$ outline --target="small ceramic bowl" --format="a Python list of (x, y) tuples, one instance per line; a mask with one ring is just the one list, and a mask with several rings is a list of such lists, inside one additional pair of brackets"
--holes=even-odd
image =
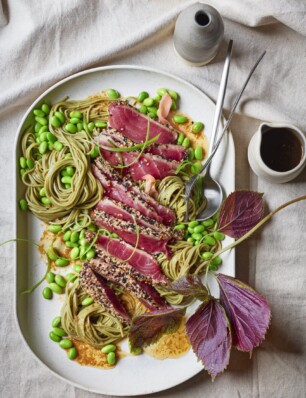
[[(284, 183), (292, 180), (300, 174), (306, 165), (306, 139), (304, 133), (296, 127), (294, 125), (281, 123), (262, 123), (251, 139), (248, 148), (248, 160), (252, 169), (257, 176), (273, 183)], [(287, 129), (297, 136), (302, 146), (302, 155), (299, 163), (293, 168), (287, 171), (276, 171), (267, 166), (265, 162), (263, 161), (261, 153), (262, 136), (267, 130), (277, 128), (278, 129), (283, 128)]]

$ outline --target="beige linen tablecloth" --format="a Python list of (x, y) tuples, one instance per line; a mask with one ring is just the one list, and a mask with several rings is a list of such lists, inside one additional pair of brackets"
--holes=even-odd
[[(0, 5), (0, 106), (1, 183), (0, 242), (12, 237), (14, 196), (12, 176), (15, 165), (13, 146), (17, 127), (23, 114), (32, 101), (48, 87), (65, 76), (90, 67), (115, 64), (133, 64), (149, 66), (173, 73), (195, 84), (215, 100), (227, 45), (224, 43), (216, 59), (206, 67), (193, 68), (184, 64), (174, 55), (172, 43), (173, 26), (178, 13), (193, 1), (181, 0), (139, 0), (43, 1), (1, 0)], [(155, 395), (162, 397), (208, 397), (297, 398), (306, 396), (306, 228), (305, 203), (299, 203), (279, 213), (262, 231), (237, 250), (237, 275), (267, 296), (272, 308), (272, 323), (265, 342), (255, 350), (251, 361), (246, 353), (232, 352), (229, 369), (212, 383), (204, 371), (184, 384)], [(207, 0), (221, 12), (225, 22), (225, 38), (234, 40), (235, 46), (225, 107), (227, 111), (249, 68), (262, 50), (267, 49), (267, 55), (250, 84), (231, 127), (236, 147), (236, 187), (257, 190), (265, 193), (265, 200), (269, 209), (306, 192), (306, 170), (293, 182), (277, 186), (257, 179), (250, 170), (247, 160), (247, 145), (260, 120), (289, 121), (306, 131), (306, 8), (304, 0), (257, 0)], [(5, 246), (1, 249), (0, 330), (0, 397), (38, 398), (43, 397), (88, 398), (96, 395), (75, 388), (56, 378), (31, 355), (19, 336), (13, 314), (13, 277), (12, 246)]]

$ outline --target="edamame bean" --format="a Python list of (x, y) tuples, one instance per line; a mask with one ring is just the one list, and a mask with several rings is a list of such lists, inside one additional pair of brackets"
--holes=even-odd
[(171, 106), (170, 109), (172, 110), (176, 110), (177, 108), (177, 106), (175, 100), (172, 100)]
[(193, 234), (194, 232), (194, 228), (190, 227), (187, 228), (189, 229), (187, 229), (190, 234)]
[(66, 123), (65, 130), (68, 132), (72, 134), (76, 133), (77, 132), (77, 128), (74, 124), (70, 123), (68, 123), (67, 125)]
[(34, 129), (35, 133), (38, 133), (39, 131), (42, 127), (43, 126), (39, 123), (36, 123)]
[(199, 225), (199, 222), (195, 220), (194, 221), (190, 221), (188, 224), (189, 227), (193, 228)]
[(68, 232), (67, 230), (63, 236), (63, 239), (65, 242), (70, 240), (71, 234), (72, 234), (70, 230), (68, 230)]
[(187, 242), (192, 243), (194, 243), (194, 239), (192, 237), (188, 237), (190, 238), (187, 238)]
[(20, 169), (20, 174), (21, 178), (22, 178), (26, 171), (25, 169)]
[(27, 163), (25, 158), (24, 157), (20, 157), (19, 160), (20, 167), (24, 169), (27, 167)]
[(62, 294), (63, 292), (62, 288), (57, 284), (54, 282), (49, 284), (48, 285), (48, 286), (52, 291), (53, 292), (57, 294)]
[(49, 334), (50, 339), (55, 342), (59, 342), (63, 339), (61, 337), (57, 335), (56, 335), (52, 330)]
[(65, 258), (59, 258), (55, 261), (55, 265), (58, 267), (64, 267), (68, 265), (69, 264), (69, 260)]
[(159, 103), (161, 99), (161, 96), (160, 95), (156, 95), (154, 98), (154, 101), (157, 103)]
[(43, 132), (47, 132), (48, 130), (48, 126), (44, 125), (46, 126), (42, 126), (39, 131), (38, 133), (39, 137)]
[(74, 260), (79, 257), (79, 253), (80, 249), (78, 247), (74, 247), (71, 251), (70, 253), (70, 257), (73, 261)]
[(40, 142), (47, 141), (47, 134), (48, 133), (45, 132), (41, 133), (39, 137), (40, 141)]
[(89, 132), (92, 132), (94, 130), (95, 126), (94, 122), (90, 122), (89, 124), (88, 122), (88, 128)]
[(56, 116), (52, 116), (51, 121), (51, 125), (54, 127), (59, 127), (61, 126), (61, 122)]
[(82, 246), (80, 249), (79, 258), (82, 260), (86, 259), (84, 258), (86, 250), (87, 250), (85, 246)]
[(120, 95), (118, 91), (114, 89), (111, 88), (107, 90), (107, 96), (112, 99), (116, 99), (120, 97)]
[(78, 247), (78, 244), (70, 241), (68, 241), (67, 240), (66, 245), (68, 248), (73, 248)]
[(74, 360), (78, 355), (78, 353), (75, 347), (73, 347), (69, 349), (67, 353), (67, 357), (71, 360)]
[(108, 364), (113, 365), (116, 363), (116, 356), (115, 352), (109, 352), (107, 355), (107, 360)]
[(203, 156), (203, 148), (201, 146), (197, 146), (194, 151), (195, 158), (198, 160), (202, 160)]
[(81, 305), (83, 306), (87, 306), (93, 303), (94, 301), (92, 297), (89, 297), (85, 298), (83, 301), (82, 299)]
[(76, 125), (81, 122), (81, 120), (77, 118), (70, 118), (69, 121), (71, 124), (75, 124)]
[(77, 131), (79, 132), (83, 130), (83, 124), (84, 123), (80, 122), (78, 123), (77, 124)]
[(185, 137), (182, 143), (183, 144), (181, 145), (187, 149), (190, 145), (190, 141), (188, 137)]
[(191, 148), (190, 147), (189, 152), (188, 158), (191, 162), (194, 158), (195, 156), (195, 153), (193, 149)]
[(61, 322), (61, 318), (62, 317), (58, 316), (54, 318), (52, 322), (52, 327), (55, 328), (59, 326), (60, 326)]
[(64, 349), (67, 349), (73, 347), (73, 342), (71, 340), (67, 339), (62, 339), (59, 344), (60, 347)]
[(207, 260), (211, 259), (211, 258), (213, 255), (213, 253), (208, 251), (207, 252), (203, 252), (201, 255), (202, 259)]
[(218, 266), (211, 263), (209, 265), (209, 269), (213, 271), (217, 271), (218, 270)]
[(94, 224), (90, 224), (87, 228), (89, 230), (93, 232), (97, 231), (96, 230), (96, 226)]
[(177, 92), (176, 92), (172, 90), (168, 90), (168, 92), (172, 99), (177, 100), (178, 98), (178, 96)]
[(74, 279), (76, 279), (76, 275), (73, 273), (68, 273), (66, 276), (67, 281), (69, 282), (73, 282)]
[(42, 111), (46, 114), (49, 114), (50, 110), (50, 108), (48, 104), (44, 103), (44, 105), (43, 103), (41, 107)]
[(39, 193), (41, 197), (47, 196), (46, 195), (45, 188), (44, 187), (40, 189)]
[(102, 347), (101, 352), (105, 354), (107, 354), (111, 352), (114, 352), (116, 349), (116, 345), (112, 344), (107, 344), (109, 345), (104, 345), (106, 346)]
[(42, 197), (41, 200), (41, 202), (45, 205), (50, 205), (51, 203), (50, 199), (46, 197)]
[(54, 273), (50, 272), (49, 271), (46, 275), (46, 278), (45, 278), (48, 283), (53, 283), (55, 281), (55, 277)]
[(34, 163), (35, 164), (33, 159), (27, 159), (26, 162), (28, 168), (31, 169), (34, 167)]
[(205, 229), (203, 225), (199, 225), (194, 228), (194, 233), (202, 233), (204, 230)]
[(208, 235), (204, 237), (204, 243), (205, 243), (210, 246), (214, 246), (216, 243), (215, 239), (212, 237)]
[(54, 327), (52, 331), (53, 331), (53, 333), (60, 337), (68, 336), (67, 335), (67, 334), (63, 328), (55, 327)]
[(55, 141), (54, 144), (54, 149), (58, 150), (56, 151), (61, 151), (63, 147), (63, 144), (61, 142), (57, 141)]
[(149, 107), (147, 108), (149, 113), (153, 113), (153, 114), (157, 115), (157, 108), (153, 106), (151, 107)]
[(192, 236), (193, 239), (197, 241), (200, 240), (201, 240), (202, 236), (201, 233), (193, 233)]
[(80, 232), (79, 237), (79, 239), (83, 239), (85, 236), (86, 230), (84, 229), (83, 228)]
[(100, 151), (98, 146), (94, 146), (94, 147), (91, 152), (90, 154), (91, 158), (96, 158), (98, 155), (99, 157)]
[(107, 126), (107, 122), (101, 121), (99, 120), (95, 122), (95, 127), (100, 128), (106, 128)]
[(185, 229), (185, 225), (183, 224), (179, 224), (175, 226), (174, 229), (177, 230), (184, 230)]
[(183, 133), (179, 133), (177, 140), (177, 144), (181, 145), (183, 142), (185, 137)]
[(51, 246), (50, 246), (47, 251), (47, 254), (48, 258), (54, 261), (57, 260), (58, 256), (53, 247)]
[(26, 200), (25, 199), (21, 199), (19, 202), (19, 206), (22, 211), (26, 211), (28, 209), (28, 205)]
[(55, 136), (55, 135), (50, 132), (46, 132), (47, 138), (48, 141), (54, 144), (57, 140)]
[(86, 246), (88, 243), (85, 238), (81, 238), (79, 241), (79, 244), (82, 246)]
[(154, 104), (154, 99), (149, 97), (150, 98), (146, 98), (143, 102), (143, 104), (147, 107), (152, 107)]
[(187, 118), (183, 115), (178, 114), (174, 115), (172, 119), (173, 119), (174, 122), (178, 124), (182, 124), (187, 122)]
[(58, 274), (56, 274), (55, 277), (55, 283), (61, 287), (64, 287), (62, 288), (66, 287), (67, 282), (64, 277)]
[(65, 175), (67, 176), (65, 176), (61, 178), (61, 182), (65, 184), (71, 184), (72, 180), (72, 177)]
[(222, 233), (217, 231), (213, 233), (213, 235), (215, 239), (220, 241), (225, 239), (225, 235)]
[(48, 149), (48, 145), (46, 141), (43, 141), (39, 146), (39, 150), (40, 154), (44, 154), (47, 150)]
[(214, 220), (210, 219), (206, 219), (208, 220), (204, 220), (202, 223), (203, 226), (206, 227), (210, 227), (214, 225)]
[(45, 114), (42, 110), (38, 109), (34, 109), (33, 112), (34, 115), (40, 117), (44, 117), (45, 115)]
[(54, 114), (58, 119), (61, 123), (62, 125), (65, 121), (65, 117), (64, 113), (60, 112), (61, 111), (56, 111)]
[(142, 103), (145, 99), (149, 97), (149, 93), (145, 91), (143, 91), (139, 93), (138, 98), (137, 97), (138, 102)]
[(165, 94), (168, 93), (168, 90), (164, 88), (158, 88), (157, 90), (157, 94), (161, 97)]
[(43, 117), (36, 116), (35, 119), (41, 126), (47, 125), (48, 123), (48, 122), (47, 118)]
[(216, 265), (214, 266), (218, 266), (222, 264), (222, 260), (221, 258), (217, 256), (218, 257), (213, 258), (210, 263), (211, 264)]
[(192, 131), (194, 134), (198, 134), (199, 132), (203, 130), (204, 126), (205, 125), (201, 122), (197, 122), (195, 123), (194, 123), (192, 127)]
[(157, 115), (154, 113), (153, 112), (149, 112), (147, 115), (152, 119), (156, 118)]
[(43, 297), (48, 300), (52, 299), (52, 291), (49, 287), (45, 287), (42, 292)]
[(70, 111), (69, 117), (72, 118), (76, 118), (81, 119), (82, 117), (82, 113), (78, 111), (72, 111), (71, 113)]
[(73, 271), (77, 272), (78, 273), (81, 271), (82, 267), (82, 265), (80, 264), (74, 264), (73, 268), (72, 266)]
[(67, 184), (66, 182), (65, 187), (65, 189), (70, 189), (71, 188), (71, 184)]
[(143, 105), (139, 108), (139, 112), (145, 114), (147, 113), (147, 107), (144, 105)]
[(79, 232), (75, 231), (73, 231), (70, 238), (70, 241), (74, 243), (78, 242), (79, 238)]
[(66, 169), (66, 173), (67, 171), (68, 176), (73, 176), (75, 171), (73, 170), (75, 169), (71, 166), (67, 166)]
[(201, 162), (195, 162), (191, 167), (191, 171), (194, 175), (195, 174), (199, 173), (202, 167), (202, 166)]
[(61, 231), (62, 230), (62, 226), (61, 225), (51, 224), (50, 226), (49, 224), (48, 230), (53, 233), (57, 233)]
[(94, 249), (90, 249), (86, 254), (86, 258), (88, 261), (92, 259), (95, 255), (95, 251)]

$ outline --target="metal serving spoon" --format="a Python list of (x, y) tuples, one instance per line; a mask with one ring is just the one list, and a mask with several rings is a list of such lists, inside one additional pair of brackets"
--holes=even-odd
[[(185, 218), (185, 222), (187, 222), (189, 218), (188, 205), (189, 199), (193, 188), (197, 181), (199, 177), (203, 176), (204, 171), (208, 168), (221, 142), (223, 137), (227, 131), (235, 111), (237, 107), (245, 89), (250, 79), (258, 65), (264, 56), (266, 52), (265, 50), (258, 59), (252, 68), (243, 86), (236, 99), (229, 115), (228, 119), (218, 140), (214, 146), (212, 151), (203, 165), (199, 173), (188, 180), (185, 186), (185, 199), (186, 207)], [(207, 205), (212, 209), (210, 214), (213, 215), (218, 211), (222, 203), (223, 193), (221, 189), (221, 196), (220, 200), (216, 199), (214, 202), (216, 207), (212, 208), (213, 204), (209, 203), (210, 198), (207, 198)], [(200, 221), (208, 218), (208, 217), (202, 218), (202, 213), (195, 218)], [(218, 98), (219, 101), (219, 95)]]
[[(205, 220), (213, 216), (220, 207), (222, 203), (223, 199), (223, 191), (221, 186), (218, 181), (212, 178), (210, 174), (210, 169), (211, 163), (207, 166), (205, 175), (204, 196), (206, 197), (207, 203), (205, 208), (197, 213), (196, 218), (199, 220)], [(208, 155), (212, 153), (215, 143), (218, 131), (219, 124), (222, 114), (224, 100), (227, 84), (232, 53), (233, 41), (234, 40), (230, 40), (228, 47), (227, 53), (222, 74), (221, 80), (216, 106), (213, 123), (212, 132)]]

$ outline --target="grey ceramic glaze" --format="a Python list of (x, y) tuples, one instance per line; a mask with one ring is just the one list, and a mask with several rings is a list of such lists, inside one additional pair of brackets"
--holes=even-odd
[(221, 17), (216, 9), (206, 4), (200, 3), (195, 3), (181, 12), (176, 22), (174, 34), (174, 47), (177, 54), (187, 62), (195, 66), (199, 66), (209, 63), (216, 55), (224, 35), (224, 25)]

